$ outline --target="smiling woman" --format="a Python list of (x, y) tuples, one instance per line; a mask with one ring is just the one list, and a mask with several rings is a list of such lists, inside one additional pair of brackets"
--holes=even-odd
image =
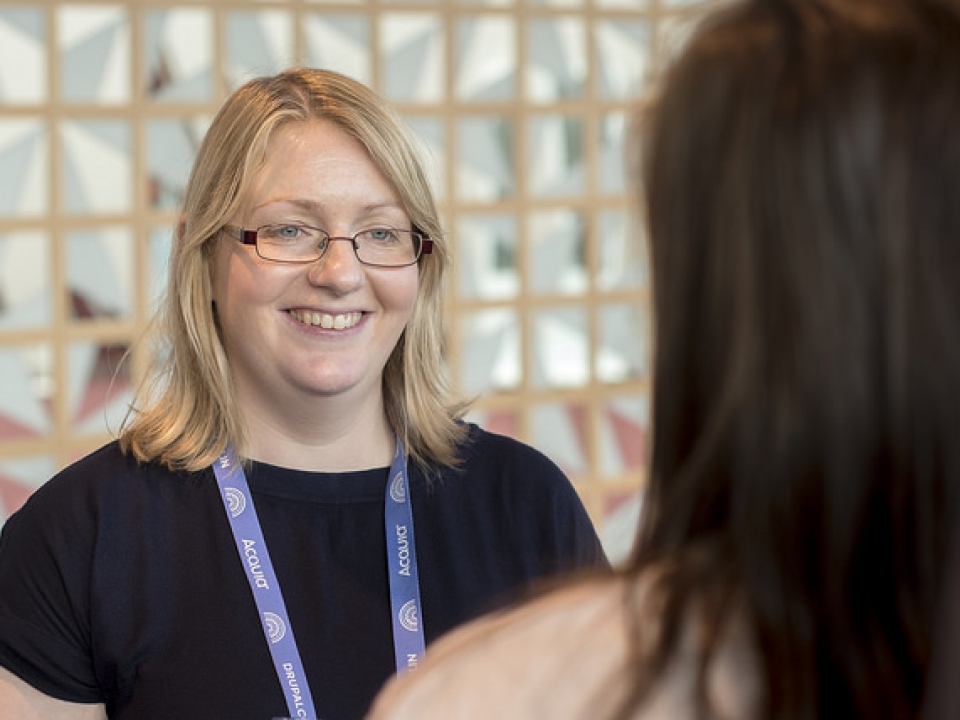
[[(411, 223), (395, 190), (360, 143), (331, 121), (288, 122), (270, 138), (263, 161), (230, 224), (239, 227), (256, 227), (256, 250), (241, 243), (218, 241), (212, 260), (212, 295), (236, 393), (257, 458), (280, 465), (309, 468), (313, 452), (329, 453), (326, 436), (350, 433), (365, 440), (364, 454), (345, 444), (330, 470), (356, 470), (373, 461), (388, 465), (394, 450), (394, 434), (382, 409), (381, 374), (410, 319), (417, 297), (419, 281), (416, 250), (408, 233), (407, 246), (395, 244), (374, 253), (380, 265), (362, 263), (359, 238), (373, 236), (383, 228), (399, 228), (409, 233)], [(330, 234), (349, 239), (345, 242), (329, 242)], [(398, 260), (393, 267), (381, 265), (394, 257)]]
[(167, 295), (154, 328), (157, 355), (120, 438), (66, 469), (37, 492), (3, 527), (0, 560), (0, 707), (16, 704), (24, 717), (161, 719), (199, 717), (263, 720), (284, 715), (341, 720), (361, 718), (384, 680), (419, 663), (426, 645), (455, 626), (520, 597), (545, 577), (608, 564), (576, 491), (555, 464), (535, 449), (462, 421), (466, 405), (451, 394), (444, 372), (441, 288), (449, 253), (428, 182), (403, 125), (379, 97), (353, 80), (320, 70), (294, 70), (249, 82), (230, 97), (213, 122), (196, 158), (172, 250)]

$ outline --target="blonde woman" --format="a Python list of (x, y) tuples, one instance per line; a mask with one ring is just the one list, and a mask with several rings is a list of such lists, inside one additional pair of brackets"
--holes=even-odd
[(281, 716), (350, 720), (361, 717), (384, 680), (419, 664), (426, 644), (454, 626), (521, 596), (537, 578), (606, 564), (594, 530), (573, 488), (557, 467), (537, 451), (461, 421), (464, 405), (451, 395), (443, 373), (442, 282), (449, 254), (427, 180), (402, 124), (375, 93), (343, 76), (318, 70), (296, 70), (246, 83), (225, 103), (202, 144), (191, 176), (173, 252), (153, 371), (120, 438), (49, 481), (5, 526), (0, 544), (0, 717), (269, 720)]

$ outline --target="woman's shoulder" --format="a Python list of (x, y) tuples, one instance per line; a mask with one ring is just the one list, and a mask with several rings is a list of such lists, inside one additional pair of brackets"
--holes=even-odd
[[(121, 506), (135, 497), (156, 494), (155, 487), (178, 485), (168, 481), (181, 476), (156, 463), (143, 463), (121, 450), (118, 442), (112, 441), (81, 457), (60, 470), (36, 489), (15, 516), (44, 518), (54, 512), (60, 517), (88, 518), (102, 513), (106, 506)], [(197, 474), (182, 476), (185, 481), (188, 477), (193, 481), (182, 484), (196, 484)]]
[(424, 665), (403, 678), (392, 681), (377, 702), (369, 720), (394, 720), (446, 718), (530, 718), (549, 717), (553, 720), (589, 716), (582, 714), (610, 696), (607, 689), (626, 662), (628, 629), (623, 584), (609, 579), (591, 579), (549, 594), (513, 610), (488, 616), (450, 633), (429, 648)]
[[(126, 453), (122, 450), (118, 441), (111, 441), (72, 462), (61, 469), (47, 482), (38, 489), (37, 493), (50, 492), (61, 492), (99, 486), (116, 482), (124, 482), (135, 476), (154, 478), (167, 478), (177, 475), (158, 463), (140, 461), (130, 453)], [(192, 474), (184, 474), (185, 478)]]
[(522, 476), (532, 479), (550, 482), (566, 477), (558, 465), (543, 452), (535, 447), (513, 437), (496, 433), (468, 422), (466, 438), (457, 451), (463, 462), (459, 469), (460, 474), (473, 474), (507, 478)]
[(504, 454), (509, 456), (530, 457), (546, 457), (541, 451), (511, 436), (495, 432), (482, 427), (474, 423), (466, 422), (465, 427), (465, 438), (461, 446), (460, 450), (470, 456), (486, 456), (494, 452), (498, 457)]
[[(620, 574), (596, 577), (560, 589), (510, 611), (484, 617), (450, 633), (428, 649), (426, 660), (418, 670), (391, 681), (377, 700), (368, 720), (431, 720), (455, 717), (459, 720), (478, 720), (494, 717), (504, 720), (567, 720), (615, 717), (642, 668), (635, 664), (637, 647), (647, 647), (660, 629), (654, 587), (657, 571), (648, 571), (637, 576)], [(719, 718), (754, 718), (757, 677), (755, 659), (741, 622), (731, 623), (707, 672), (707, 690)], [(684, 622), (684, 641), (665, 672), (658, 677), (642, 706), (629, 716), (638, 720), (681, 720), (697, 717), (695, 699), (699, 664), (696, 621)]]
[(51, 478), (38, 487), (29, 500), (34, 500), (82, 494), (91, 491), (123, 473), (129, 472), (128, 468), (136, 465), (136, 461), (122, 453), (117, 441), (112, 441), (82, 456), (58, 470)]
[(467, 493), (473, 503), (489, 502), (496, 508), (515, 509), (520, 516), (528, 517), (532, 513), (558, 527), (569, 528), (571, 522), (585, 528), (589, 520), (577, 490), (562, 468), (538, 449), (512, 437), (497, 434), (470, 424), (467, 442), (461, 448), (461, 465), (455, 468), (441, 468), (439, 474), (443, 487)]

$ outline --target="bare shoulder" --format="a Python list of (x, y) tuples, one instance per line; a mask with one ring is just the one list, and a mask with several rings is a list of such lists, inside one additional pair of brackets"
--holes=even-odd
[[(636, 656), (660, 631), (656, 585), (659, 570), (649, 570), (637, 577), (611, 576), (573, 585), (506, 612), (486, 617), (451, 632), (428, 649), (426, 659), (416, 671), (390, 681), (378, 698), (367, 720), (540, 720), (573, 720), (616, 716), (637, 678)], [(757, 718), (758, 668), (746, 626), (736, 612), (722, 632), (719, 649), (708, 664), (706, 680), (710, 699), (718, 718)], [(638, 720), (690, 720), (699, 717), (696, 700), (701, 626), (692, 610), (683, 624), (682, 638), (676, 653), (632, 716)]]
[(524, 718), (549, 717), (558, 720), (578, 716), (578, 711), (610, 698), (609, 688), (626, 661), (628, 631), (624, 582), (608, 578), (580, 583), (552, 593), (513, 610), (480, 619), (449, 634), (430, 647), (422, 667), (400, 679), (391, 681), (374, 706), (370, 720), (393, 720), (445, 718)]
[(45, 695), (4, 668), (0, 666), (0, 717), (21, 720), (106, 720), (106, 713), (103, 704), (84, 704), (67, 702)]

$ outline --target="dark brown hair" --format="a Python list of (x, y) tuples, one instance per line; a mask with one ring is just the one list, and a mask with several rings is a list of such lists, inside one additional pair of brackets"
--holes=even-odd
[(960, 6), (952, 0), (754, 0), (731, 6), (702, 25), (665, 79), (660, 96), (644, 127), (644, 200), (649, 219), (656, 323), (651, 472), (631, 572), (660, 567), (661, 632), (654, 653), (638, 659), (635, 707), (675, 654), (684, 615), (694, 606), (705, 630), (700, 647), (700, 704), (709, 711), (703, 675), (725, 619), (734, 608), (744, 611), (760, 665), (764, 718), (915, 718), (929, 661), (932, 619), (960, 467)]

